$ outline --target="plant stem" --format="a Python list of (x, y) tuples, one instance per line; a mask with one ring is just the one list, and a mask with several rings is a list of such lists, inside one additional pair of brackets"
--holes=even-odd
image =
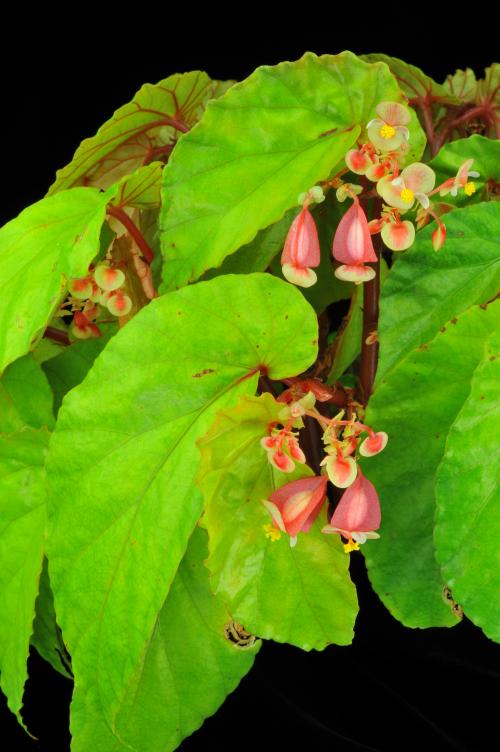
[(151, 264), (154, 259), (154, 255), (153, 251), (136, 225), (123, 209), (108, 204), (107, 213), (119, 221), (127, 230), (138, 246), (146, 262)]
[(68, 346), (71, 344), (69, 337), (66, 332), (58, 329), (54, 327), (49, 326), (44, 330), (43, 338), (51, 339), (61, 345)]

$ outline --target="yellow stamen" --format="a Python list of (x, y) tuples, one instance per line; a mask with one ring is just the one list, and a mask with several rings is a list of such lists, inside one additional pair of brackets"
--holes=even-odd
[(396, 132), (394, 127), (386, 123), (381, 127), (381, 128), (379, 133), (381, 137), (385, 139), (389, 139), (393, 137), (394, 136)]
[(471, 196), (476, 190), (475, 185), (473, 181), (469, 181), (464, 187), (464, 191), (467, 196)]
[(359, 544), (350, 538), (348, 542), (344, 544), (344, 549), (345, 553), (349, 553), (352, 551), (359, 550)]
[(407, 188), (404, 188), (401, 192), (400, 197), (404, 202), (409, 204), (413, 203), (414, 199), (414, 194), (412, 190)]
[(272, 525), (267, 523), (263, 528), (265, 532), (265, 536), (273, 542), (278, 541), (281, 537), (281, 532)]

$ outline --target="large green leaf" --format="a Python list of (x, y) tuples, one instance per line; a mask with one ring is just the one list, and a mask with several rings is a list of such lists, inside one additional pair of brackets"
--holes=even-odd
[(312, 363), (316, 354), (317, 325), (314, 313), (295, 288), (267, 274), (223, 276), (152, 301), (116, 335), (97, 359), (84, 382), (65, 397), (49, 452), (48, 468), (52, 491), (50, 502), (52, 522), (49, 565), (57, 612), (72, 659), (76, 681), (101, 707), (112, 724), (123, 693), (137, 667), (201, 509), (201, 495), (193, 485), (198, 463), (195, 440), (207, 430), (217, 409), (234, 402), (240, 393), (254, 392), (259, 369), (274, 379), (300, 373)]
[(44, 462), (49, 433), (46, 429), (27, 429), (7, 437), (0, 437), (0, 685), (7, 698), (9, 708), (20, 718), (24, 684), (27, 677), (26, 665), (35, 610), (35, 602), (42, 565), (46, 519), (46, 496)]
[(113, 324), (99, 325), (103, 336), (86, 340), (77, 340), (54, 357), (47, 360), (43, 363), (43, 368), (53, 392), (54, 404), (54, 409), (57, 414), (65, 394), (79, 384), (83, 380), (96, 358), (106, 346), (109, 340), (117, 332), (117, 326)]
[(11, 433), (20, 430), (26, 426), (34, 428), (41, 428), (45, 426), (52, 428), (54, 421), (52, 404), (53, 398), (49, 384), (41, 366), (33, 360), (32, 356), (28, 355), (11, 364), (5, 371), (0, 379), (0, 433)]
[(296, 546), (291, 549), (287, 534), (273, 542), (266, 536), (265, 527), (272, 519), (260, 500), (266, 499), (275, 488), (312, 472), (307, 467), (298, 466), (292, 475), (273, 470), (259, 441), (266, 435), (268, 424), (277, 420), (282, 406), (267, 393), (259, 397), (242, 397), (236, 408), (222, 410), (208, 433), (199, 443), (202, 454), (199, 483), (205, 499), (205, 512), (201, 522), (208, 531), (210, 555), (207, 562), (214, 592), (223, 598), (234, 618), (252, 632), (262, 637), (295, 644), (304, 649), (323, 649), (328, 643), (349, 644), (352, 640), (354, 622), (357, 610), (355, 590), (348, 573), (348, 558), (344, 553), (339, 539), (333, 540), (321, 534), (320, 529), (326, 518), (319, 521), (308, 534), (300, 533)]
[(177, 748), (182, 739), (195, 731), (207, 716), (212, 715), (251, 667), (260, 644), (257, 640), (252, 647), (241, 649), (226, 638), (224, 628), (232, 621), (219, 598), (213, 596), (209, 588), (208, 573), (202, 562), (208, 556), (206, 532), (195, 528), (185, 555), (158, 617), (153, 635), (146, 648), (137, 671), (130, 682), (116, 721), (116, 733), (122, 744), (107, 731), (103, 732), (97, 711), (89, 713), (77, 690), (75, 694), (72, 716), (73, 752), (86, 752), (91, 749), (97, 752), (132, 749), (142, 752), (169, 752)]
[(67, 678), (71, 679), (69, 658), (65, 648), (60, 629), (57, 623), (52, 590), (50, 584), (46, 559), (44, 559), (39, 585), (39, 590), (35, 606), (35, 618), (33, 624), (33, 633), (31, 637), (31, 643), (42, 657), (53, 666), (53, 668)]
[(94, 136), (83, 141), (76, 151), (72, 162), (57, 172), (55, 181), (49, 191), (49, 195), (66, 188), (79, 185), (90, 185), (106, 189), (125, 175), (129, 175), (159, 154), (161, 149), (169, 146), (179, 134), (189, 129), (202, 115), (207, 101), (221, 95), (233, 83), (213, 81), (204, 72), (195, 71), (182, 74), (174, 74), (154, 85), (146, 84), (136, 93), (131, 102), (119, 108)]
[(89, 264), (98, 251), (101, 227), (105, 218), (106, 196), (91, 188), (76, 188), (41, 200), (29, 207), (0, 230), (0, 373), (11, 362), (29, 351), (33, 340), (44, 328), (57, 308), (68, 278), (82, 276), (87, 273)]
[(498, 543), (500, 532), (499, 506), (500, 502), (500, 455), (498, 450), (500, 441), (500, 404), (498, 399), (500, 379), (500, 319), (497, 330), (487, 342), (470, 383), (470, 392), (448, 435), (444, 457), (438, 470), (436, 487), (437, 507), (435, 538), (437, 558), (454, 598), (464, 609), (466, 614), (494, 640), (500, 641), (500, 555)]
[[(484, 343), (500, 323), (500, 300), (485, 307), (474, 307), (451, 321), (433, 340), (411, 353), (382, 380), (369, 402), (366, 421), (389, 434), (389, 442), (385, 450), (370, 467), (370, 476), (380, 495), (382, 510), (381, 538), (377, 545), (366, 549), (366, 558), (371, 581), (378, 594), (395, 616), (408, 626), (425, 627), (451, 624), (454, 618), (442, 598), (443, 580), (435, 558), (433, 538), (436, 472), (445, 452), (447, 436), (469, 393), (471, 377), (483, 355)], [(454, 495), (453, 503), (459, 506), (464, 502), (461, 496)]]
[(407, 252), (398, 257), (388, 277), (381, 294), (379, 331), (380, 351), (377, 380), (383, 378), (405, 354), (434, 336), (446, 322), (472, 305), (488, 301), (497, 294), (500, 283), (500, 203), (490, 202), (456, 210), (446, 216), (447, 240), (438, 253), (433, 252), (431, 237), (434, 225), (425, 228), (417, 234), (416, 242)]
[(126, 206), (139, 208), (145, 210), (149, 210), (154, 209), (160, 206), (160, 187), (163, 164), (159, 162), (153, 162), (136, 170), (130, 175), (126, 175), (108, 190), (108, 194), (111, 198), (111, 204), (118, 208), (122, 208)]
[(489, 198), (488, 182), (500, 183), (500, 141), (489, 139), (479, 135), (474, 135), (468, 138), (456, 140), (442, 147), (438, 154), (428, 165), (436, 172), (436, 184), (438, 185), (447, 179), (455, 176), (460, 166), (468, 159), (474, 159), (471, 169), (480, 173), (479, 178), (473, 178), (476, 191), (472, 196), (467, 196), (463, 190), (459, 191), (456, 198), (447, 195), (444, 200), (455, 205), (466, 205), (472, 201), (480, 201)]
[[(298, 194), (308, 189), (319, 180), (327, 178), (374, 114), (377, 103), (383, 100), (402, 101), (402, 95), (384, 63), (366, 64), (350, 52), (334, 56), (306, 53), (298, 62), (260, 67), (247, 79), (231, 88), (224, 96), (208, 105), (202, 121), (180, 141), (163, 173), (161, 232), (165, 287), (173, 289), (197, 278), (209, 268), (219, 266), (224, 258), (252, 240), (259, 230), (279, 220), (287, 210), (296, 205)], [(411, 127), (411, 138), (421, 142), (424, 136), (415, 120)]]
[(368, 62), (385, 62), (397, 80), (402, 90), (409, 100), (410, 104), (417, 105), (424, 102), (430, 105), (434, 103), (453, 105), (459, 105), (461, 101), (457, 96), (450, 92), (449, 88), (436, 82), (417, 67), (399, 59), (382, 53), (371, 53), (361, 57)]

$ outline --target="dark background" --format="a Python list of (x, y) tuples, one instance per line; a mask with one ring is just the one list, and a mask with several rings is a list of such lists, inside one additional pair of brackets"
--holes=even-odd
[[(478, 75), (498, 56), (491, 19), (449, 11), (440, 17), (435, 5), (380, 2), (376, 5), (344, 7), (311, 5), (301, 9), (282, 6), (281, 20), (271, 22), (266, 13), (279, 7), (232, 6), (231, 13), (211, 8), (202, 19), (197, 12), (179, 19), (166, 11), (158, 18), (148, 7), (131, 14), (116, 5), (116, 20), (105, 29), (101, 17), (73, 16), (71, 22), (60, 17), (6, 27), (1, 55), (3, 89), (2, 126), (3, 186), (0, 218), (3, 224), (27, 205), (43, 197), (58, 168), (68, 162), (81, 140), (91, 135), (146, 82), (153, 83), (173, 73), (202, 68), (215, 79), (244, 78), (259, 65), (297, 59), (308, 49), (320, 54), (349, 49), (357, 53), (382, 52), (406, 59), (440, 81), (457, 68), (472, 67)], [(497, 746), (500, 649), (466, 620), (451, 629), (409, 630), (393, 619), (370, 589), (360, 553), (352, 555), (352, 572), (359, 589), (360, 609), (353, 646), (310, 653), (269, 642), (264, 645), (250, 673), (216, 715), (180, 747), (183, 752), (203, 750), (291, 749), (386, 752), (418, 749), (476, 751)], [(72, 686), (35, 655), (31, 656), (25, 707), (27, 725), (40, 741), (31, 741), (17, 725), (1, 698), (0, 747), (17, 752), (68, 752), (68, 711)]]

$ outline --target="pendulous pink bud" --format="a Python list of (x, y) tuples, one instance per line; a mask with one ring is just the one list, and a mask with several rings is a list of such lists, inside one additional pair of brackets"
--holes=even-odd
[(372, 279), (375, 275), (375, 269), (363, 265), (367, 262), (376, 262), (377, 258), (374, 249), (366, 216), (358, 200), (356, 200), (342, 218), (338, 226), (333, 240), (332, 253), (334, 259), (343, 263), (335, 271), (335, 276), (346, 281), (352, 281), (358, 284)]
[(320, 263), (320, 248), (317, 230), (313, 217), (305, 205), (292, 223), (288, 232), (281, 258), (283, 276), (291, 283), (304, 287), (311, 287), (317, 280), (317, 276), (311, 267), (317, 267)]

